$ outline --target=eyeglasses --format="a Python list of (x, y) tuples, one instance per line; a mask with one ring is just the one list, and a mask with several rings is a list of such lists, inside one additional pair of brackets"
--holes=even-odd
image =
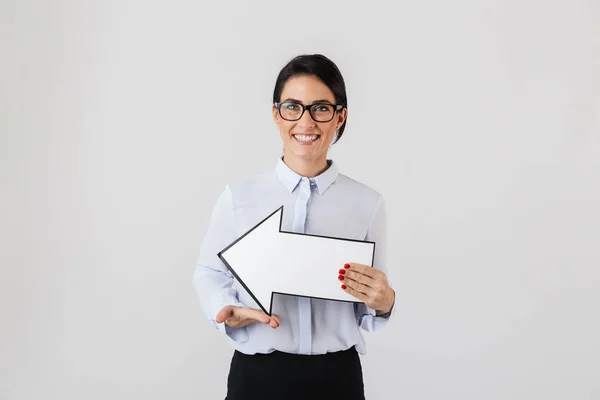
[(305, 111), (308, 110), (313, 120), (317, 122), (328, 122), (332, 120), (336, 111), (342, 110), (343, 105), (335, 105), (327, 103), (318, 103), (310, 105), (306, 105), (295, 102), (284, 102), (280, 103), (274, 103), (282, 119), (289, 121), (296, 121), (301, 119)]

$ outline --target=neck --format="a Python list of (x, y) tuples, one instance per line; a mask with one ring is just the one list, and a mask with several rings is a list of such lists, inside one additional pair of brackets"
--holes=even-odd
[(283, 160), (294, 172), (304, 177), (310, 178), (315, 177), (327, 170), (328, 166), (326, 158), (324, 158), (317, 160), (310, 160), (300, 159), (296, 157), (291, 157), (285, 154)]

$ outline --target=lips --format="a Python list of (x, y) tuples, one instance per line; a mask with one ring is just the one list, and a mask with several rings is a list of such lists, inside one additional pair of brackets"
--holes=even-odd
[(303, 143), (310, 143), (315, 141), (319, 139), (320, 135), (314, 134), (293, 134), (294, 138), (299, 141)]

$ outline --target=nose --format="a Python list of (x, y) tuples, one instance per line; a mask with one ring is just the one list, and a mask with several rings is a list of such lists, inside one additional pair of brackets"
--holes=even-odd
[(308, 109), (307, 108), (299, 121), (298, 119), (298, 125), (305, 127), (312, 127), (316, 126), (316, 122), (313, 119)]

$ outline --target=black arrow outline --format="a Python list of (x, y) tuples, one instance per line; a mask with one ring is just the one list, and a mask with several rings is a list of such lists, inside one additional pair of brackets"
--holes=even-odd
[(226, 247), (217, 253), (218, 256), (228, 269), (235, 277), (254, 300), (265, 313), (270, 316), (272, 315), (272, 310), (274, 295), (278, 294), (291, 296), (317, 299), (353, 303), (363, 303), (359, 300), (344, 300), (327, 298), (312, 296), (293, 294), (294, 293), (278, 292), (272, 291), (270, 300), (269, 311), (267, 311), (263, 305), (240, 277), (224, 258), (223, 253), (233, 246), (281, 210), (278, 233), (285, 234), (316, 237), (330, 239), (373, 244), (373, 249), (371, 267), (373, 267), (376, 247), (376, 242), (354, 239), (319, 235), (294, 232), (282, 231), (282, 226), (284, 210), (284, 205), (282, 205), (253, 227)]

